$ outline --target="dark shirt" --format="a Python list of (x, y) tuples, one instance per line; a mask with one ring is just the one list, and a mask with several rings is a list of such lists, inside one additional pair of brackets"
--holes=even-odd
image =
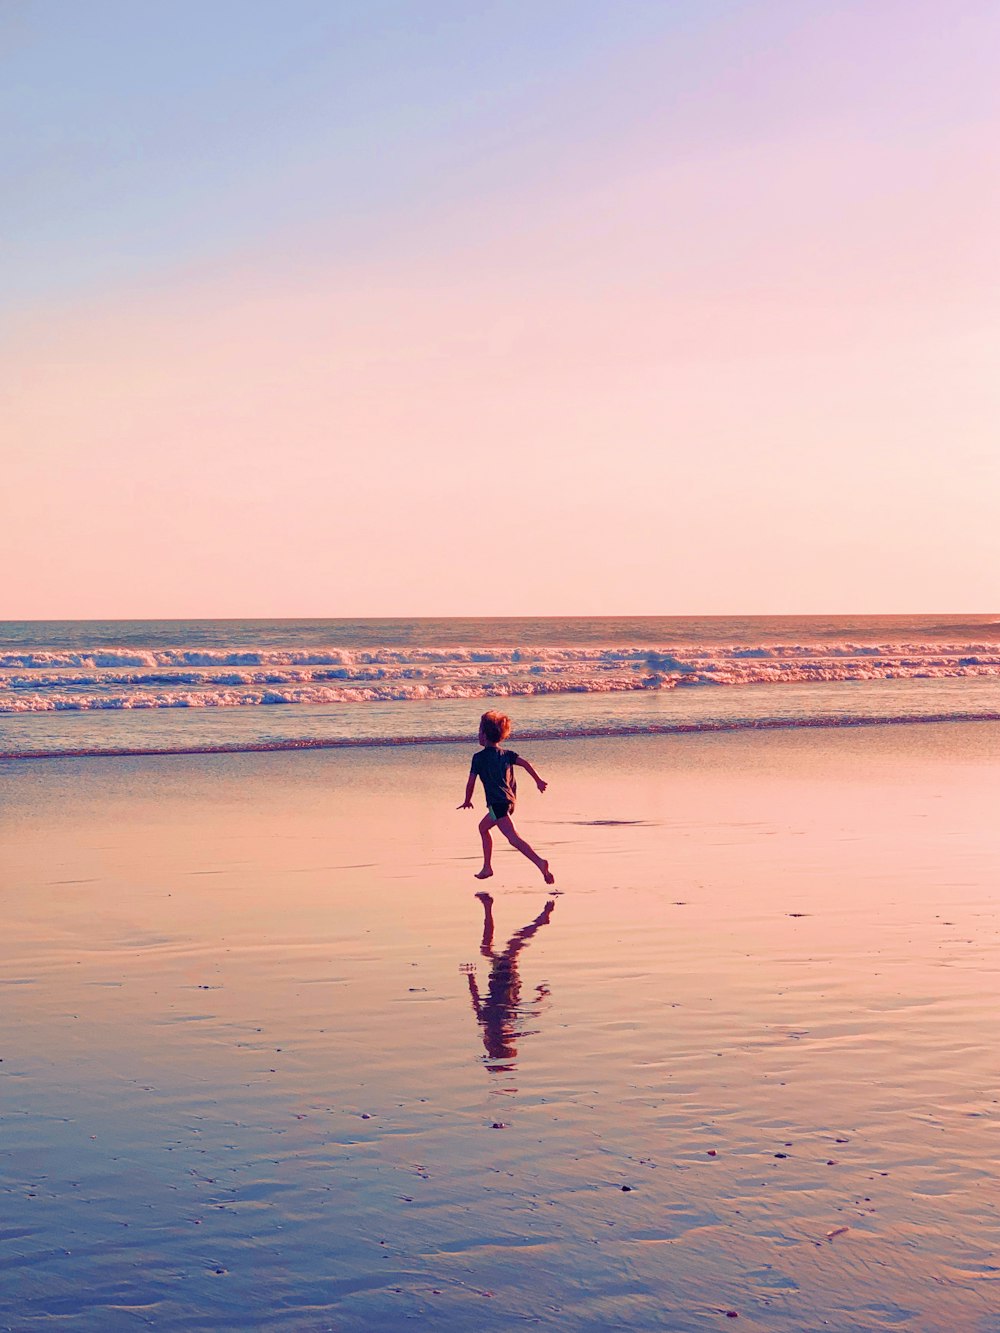
[(494, 807), (499, 803), (507, 802), (513, 805), (516, 795), (516, 783), (513, 766), (518, 758), (517, 753), (493, 747), (485, 747), (472, 757), (471, 772), (482, 780), (488, 807)]

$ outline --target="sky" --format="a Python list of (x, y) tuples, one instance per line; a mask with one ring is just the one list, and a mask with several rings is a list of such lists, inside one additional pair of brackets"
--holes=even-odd
[(992, 0), (628, 0), (362, 0), (8, 0), (0, 6), (0, 356), (0, 619), (291, 616), (995, 612), (1000, 545), (1000, 7)]

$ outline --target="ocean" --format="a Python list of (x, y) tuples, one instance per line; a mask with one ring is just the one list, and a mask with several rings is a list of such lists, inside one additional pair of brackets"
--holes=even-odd
[(0, 757), (185, 753), (440, 742), (473, 739), (479, 711), (494, 704), (511, 712), (521, 738), (882, 724), (926, 720), (967, 721), (1000, 719), (1000, 617), (939, 615), (872, 617), (715, 617), (92, 621), (0, 623)]

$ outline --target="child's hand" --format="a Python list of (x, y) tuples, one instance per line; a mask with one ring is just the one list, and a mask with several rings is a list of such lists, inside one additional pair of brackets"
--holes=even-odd
[(459, 809), (470, 809), (474, 806), (471, 800), (466, 800), (463, 804), (456, 808)]
[(547, 782), (539, 778), (536, 781), (538, 790), (540, 793), (544, 793), (547, 787)]

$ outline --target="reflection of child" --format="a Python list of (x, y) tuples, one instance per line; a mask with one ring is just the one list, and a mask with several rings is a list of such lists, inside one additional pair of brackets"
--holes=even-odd
[(509, 717), (496, 712), (486, 712), (481, 719), (478, 740), (483, 748), (473, 756), (462, 809), (472, 808), (472, 796), (477, 776), (482, 780), (487, 803), (487, 814), (479, 825), (483, 849), (484, 865), (476, 877), (482, 880), (492, 876), (492, 828), (497, 826), (511, 844), (539, 868), (547, 885), (555, 882), (547, 861), (543, 859), (517, 834), (511, 819), (516, 797), (515, 765), (524, 768), (534, 780), (540, 792), (544, 792), (547, 785), (528, 762), (513, 751), (499, 749), (500, 744), (510, 733), (511, 725)]
[(521, 1002), (521, 981), (518, 970), (518, 954), (541, 926), (548, 923), (555, 905), (554, 900), (547, 901), (542, 912), (530, 923), (512, 936), (500, 955), (493, 950), (494, 924), (492, 912), (493, 898), (484, 891), (477, 894), (484, 906), (484, 929), (480, 953), (492, 964), (485, 997), (480, 994), (473, 964), (463, 965), (461, 970), (466, 973), (474, 1012), (482, 1028), (483, 1040), (491, 1068), (496, 1072), (513, 1070), (517, 1052), (517, 1041), (531, 1033), (524, 1028), (524, 1020), (538, 1016), (538, 1007), (549, 994), (546, 984), (537, 985), (533, 998), (526, 1005)]

